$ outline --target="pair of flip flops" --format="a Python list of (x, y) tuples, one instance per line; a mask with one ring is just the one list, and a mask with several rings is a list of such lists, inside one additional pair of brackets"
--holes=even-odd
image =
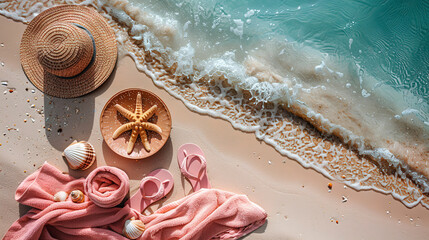
[[(139, 190), (129, 199), (127, 203), (130, 207), (142, 212), (150, 205), (166, 196), (172, 189), (174, 185), (173, 175), (167, 169), (156, 169), (143, 178), (140, 184)], [(189, 181), (194, 191), (197, 191), (202, 188), (211, 188), (207, 175), (206, 166), (206, 162), (203, 151), (195, 144), (188, 143), (181, 146), (178, 151), (177, 159), (181, 172)]]

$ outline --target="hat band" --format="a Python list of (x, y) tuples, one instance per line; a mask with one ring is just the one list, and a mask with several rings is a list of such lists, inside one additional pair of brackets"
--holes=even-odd
[(96, 47), (94, 38), (90, 31), (88, 29), (81, 25), (76, 23), (70, 23), (82, 29), (88, 34), (91, 39), (93, 46), (93, 53), (91, 59), (89, 63), (85, 68), (85, 69), (81, 71), (81, 72), (76, 75), (69, 77), (65, 77), (57, 76), (57, 77), (65, 79), (72, 79), (84, 73), (93, 63), (95, 59), (96, 53)]

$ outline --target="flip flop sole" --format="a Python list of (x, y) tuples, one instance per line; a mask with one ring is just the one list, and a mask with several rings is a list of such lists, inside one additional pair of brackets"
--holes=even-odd
[[(204, 157), (204, 153), (200, 147), (196, 145), (191, 143), (189, 143), (182, 145), (178, 150), (178, 156), (177, 156), (179, 167), (182, 173), (185, 171), (182, 168), (182, 164), (186, 157), (184, 153), (185, 150), (188, 155), (193, 154), (195, 154), (200, 155)], [(211, 188), (211, 186), (208, 179), (207, 173), (206, 171), (202, 174), (200, 179), (193, 179), (187, 178), (191, 185), (194, 191), (195, 192), (202, 188)], [(193, 162), (191, 157), (188, 161), (189, 161), (188, 169), (187, 169), (189, 173), (195, 176), (197, 176), (199, 173), (201, 169), (201, 163), (195, 159)]]
[[(149, 205), (161, 199), (156, 200), (148, 199), (143, 198), (140, 189), (127, 201), (126, 205), (128, 205), (132, 208), (135, 209), (141, 213), (149, 206)], [(161, 182), (165, 182), (163, 181), (169, 180), (168, 184), (164, 186), (164, 190), (163, 197), (165, 197), (172, 189), (174, 185), (174, 182), (172, 174), (167, 170), (165, 169), (156, 169), (150, 173), (145, 177), (150, 176), (158, 178)], [(149, 184), (145, 185), (146, 187), (145, 192), (149, 194), (153, 194), (157, 192), (158, 192), (159, 188), (154, 182), (153, 184)]]

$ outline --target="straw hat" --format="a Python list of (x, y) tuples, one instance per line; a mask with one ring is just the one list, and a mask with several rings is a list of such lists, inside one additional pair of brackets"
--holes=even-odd
[(104, 18), (91, 8), (73, 5), (65, 5), (51, 8), (41, 13), (30, 22), (22, 37), (20, 48), (21, 64), (29, 80), (41, 91), (49, 95), (62, 98), (71, 98), (84, 95), (96, 89), (109, 77), (116, 63), (117, 53), (115, 34)]

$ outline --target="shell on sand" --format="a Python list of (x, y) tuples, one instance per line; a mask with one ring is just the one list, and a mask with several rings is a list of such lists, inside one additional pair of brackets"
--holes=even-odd
[(79, 142), (75, 141), (71, 144), (64, 150), (63, 155), (66, 159), (70, 168), (74, 169), (85, 170), (89, 168), (94, 162), (96, 158), (95, 152), (93, 146), (89, 143), (85, 141), (81, 141)]
[(140, 237), (143, 233), (145, 231), (145, 227), (144, 223), (140, 220), (135, 220), (135, 218), (134, 217), (129, 220), (126, 221), (124, 225), (123, 234), (126, 237), (130, 239), (136, 239)]

